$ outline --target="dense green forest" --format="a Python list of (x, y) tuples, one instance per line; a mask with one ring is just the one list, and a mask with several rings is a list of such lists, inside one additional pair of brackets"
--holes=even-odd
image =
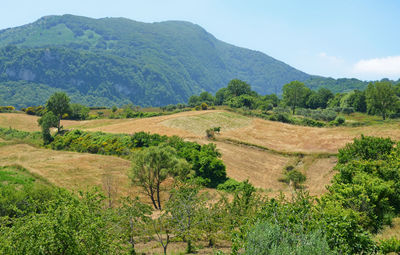
[(121, 18), (94, 19), (70, 15), (44, 17), (31, 24), (0, 31), (0, 105), (13, 105), (17, 108), (43, 104), (48, 96), (55, 91), (63, 91), (68, 93), (74, 102), (92, 106), (108, 106), (132, 103), (143, 106), (159, 106), (186, 102), (191, 95), (206, 91), (214, 93), (234, 78), (243, 80), (251, 84), (254, 90), (262, 95), (274, 93), (280, 95), (283, 85), (294, 80), (302, 81), (313, 90), (322, 87), (330, 88), (334, 93), (356, 89), (364, 89), (368, 83), (355, 79), (334, 79), (308, 75), (262, 53), (234, 46), (218, 40), (199, 26), (186, 22), (173, 21), (154, 23), (143, 23)]

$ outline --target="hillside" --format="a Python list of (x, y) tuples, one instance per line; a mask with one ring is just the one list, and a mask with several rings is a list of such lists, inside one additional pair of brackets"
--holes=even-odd
[(188, 22), (173, 21), (154, 23), (143, 23), (121, 18), (112, 18), (94, 19), (69, 15), (44, 17), (31, 24), (0, 31), (0, 90), (5, 104), (12, 103), (20, 107), (34, 103), (43, 103), (43, 97), (27, 100), (26, 94), (40, 94), (37, 90), (43, 91), (59, 89), (67, 91), (75, 101), (91, 105), (103, 105), (122, 104), (130, 101), (136, 104), (157, 106), (172, 103), (185, 102), (190, 95), (206, 91), (213, 92), (226, 85), (232, 78), (239, 78), (251, 84), (256, 91), (263, 94), (279, 92), (284, 84), (293, 80), (307, 80), (310, 76), (260, 52), (237, 47), (218, 40), (199, 26)]

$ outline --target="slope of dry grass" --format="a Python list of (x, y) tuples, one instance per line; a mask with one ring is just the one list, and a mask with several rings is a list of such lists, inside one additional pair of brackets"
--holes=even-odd
[[(297, 126), (254, 118), (245, 117), (234, 113), (221, 110), (212, 111), (196, 111), (184, 112), (172, 115), (141, 119), (103, 119), (83, 121), (61, 121), (65, 128), (78, 128), (86, 130), (116, 133), (132, 133), (142, 131), (167, 135), (177, 135), (189, 140), (194, 140), (201, 143), (211, 142), (204, 138), (204, 133), (207, 128), (221, 126), (221, 133), (218, 137), (227, 138), (258, 145), (278, 151), (278, 153), (273, 153), (242, 145), (232, 144), (221, 141), (217, 142), (217, 147), (222, 153), (224, 162), (227, 166), (228, 176), (241, 181), (247, 179), (256, 186), (272, 191), (287, 190), (287, 185), (276, 181), (282, 176), (283, 167), (295, 158), (279, 154), (279, 152), (328, 153), (336, 153), (338, 149), (362, 134), (395, 138), (400, 139), (399, 122), (392, 121), (382, 124), (375, 124), (370, 126), (352, 127), (318, 128)], [(108, 169), (117, 169), (114, 167), (123, 165), (121, 159), (109, 157), (105, 160), (98, 158), (103, 156), (84, 154), (78, 154), (71, 156), (71, 160), (77, 159), (76, 163), (69, 164), (67, 153), (62, 152), (65, 161), (57, 161), (54, 166), (58, 164), (66, 164), (65, 172), (59, 180), (56, 171), (51, 168), (51, 161), (48, 157), (41, 166), (37, 160), (60, 152), (45, 151), (32, 152), (39, 159), (33, 158), (29, 159), (30, 152), (20, 154), (11, 152), (10, 155), (26, 165), (30, 163), (34, 171), (47, 171), (48, 178), (60, 185), (77, 185), (81, 183), (101, 183), (100, 172), (104, 173)], [(311, 194), (322, 194), (334, 173), (332, 169), (335, 164), (335, 158), (314, 159), (304, 158), (305, 166), (303, 170), (307, 177), (305, 185), (309, 190)], [(0, 127), (10, 127), (30, 131), (39, 130), (37, 123), (37, 117), (24, 114), (0, 114)], [(4, 142), (0, 152), (6, 153)], [(93, 168), (97, 168), (99, 172), (94, 172)], [(22, 148), (28, 151), (33, 149)], [(130, 164), (125, 162), (125, 167)], [(85, 170), (89, 173), (84, 175)], [(45, 156), (40, 156), (41, 152)], [(79, 168), (84, 167), (84, 171)]]
[(19, 164), (29, 171), (46, 179), (51, 183), (61, 187), (73, 190), (83, 190), (96, 185), (102, 189), (104, 176), (111, 176), (118, 185), (118, 195), (126, 195), (132, 192), (137, 193), (137, 189), (131, 189), (127, 174), (130, 167), (130, 161), (116, 157), (91, 154), (49, 150), (37, 148), (24, 144), (14, 144), (0, 147), (0, 164), (4, 165)]
[(233, 113), (220, 111), (217, 111), (209, 113), (199, 115), (185, 116), (175, 118), (171, 118), (160, 123), (163, 124), (162, 125), (187, 131), (195, 134), (200, 136), (204, 136), (207, 129), (215, 127), (221, 127), (221, 130), (224, 131), (233, 130), (237, 128), (245, 127), (251, 124), (251, 119), (247, 117)]

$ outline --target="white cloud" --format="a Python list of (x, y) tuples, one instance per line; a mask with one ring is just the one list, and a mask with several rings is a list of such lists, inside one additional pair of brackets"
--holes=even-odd
[(323, 58), (321, 59), (327, 60), (332, 63), (334, 64), (338, 64), (343, 62), (343, 59), (339, 57), (333, 56), (331, 56), (324, 52), (322, 52), (318, 54), (318, 57)]
[(369, 59), (365, 60), (361, 60), (356, 63), (353, 68), (353, 73), (359, 74), (378, 77), (383, 78), (387, 78), (396, 79), (400, 78), (400, 56), (389, 56), (389, 57)]

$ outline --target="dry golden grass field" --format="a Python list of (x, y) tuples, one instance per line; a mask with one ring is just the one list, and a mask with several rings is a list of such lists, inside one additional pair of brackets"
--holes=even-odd
[[(212, 127), (221, 127), (221, 133), (216, 135), (217, 139), (217, 148), (221, 151), (223, 160), (227, 166), (228, 176), (240, 181), (247, 179), (256, 186), (274, 193), (280, 191), (289, 192), (288, 186), (278, 181), (282, 176), (284, 166), (293, 165), (307, 175), (305, 186), (313, 195), (318, 195), (324, 192), (334, 173), (333, 168), (336, 163), (336, 157), (319, 158), (312, 154), (327, 153), (336, 153), (338, 149), (362, 134), (387, 137), (400, 139), (399, 123), (393, 122), (357, 127), (318, 128), (298, 126), (247, 117), (234, 113), (220, 110), (194, 111), (184, 112), (172, 115), (140, 119), (102, 119), (82, 121), (63, 120), (62, 125), (68, 129), (77, 128), (92, 131), (100, 131), (114, 133), (132, 133), (142, 131), (167, 135), (177, 135), (189, 140), (204, 143), (211, 142), (205, 138), (205, 130)], [(121, 192), (126, 193), (129, 188), (126, 172), (129, 167), (129, 162), (120, 158), (68, 152), (58, 152), (34, 148), (27, 145), (15, 145), (12, 149), (4, 146), (0, 148), (0, 157), (2, 164), (16, 160), (22, 165), (34, 172), (44, 176), (57, 185), (69, 187), (80, 187), (93, 184), (100, 185), (105, 172), (109, 171), (122, 180)], [(37, 124), (37, 117), (24, 114), (12, 113), (0, 114), (0, 126), (29, 131), (36, 131), (40, 129)], [(299, 152), (310, 154), (302, 158), (295, 156), (286, 155), (285, 152)], [(240, 145), (241, 141), (275, 150), (269, 151), (246, 145)], [(239, 143), (228, 143), (227, 139), (238, 141)]]
[(17, 164), (22, 166), (28, 170), (28, 171), (43, 177), (56, 186), (63, 187), (72, 190), (85, 190), (89, 187), (96, 186), (102, 188), (106, 178), (113, 181), (118, 184), (118, 188), (117, 192), (119, 196), (131, 194), (137, 195), (138, 190), (131, 187), (127, 175), (131, 165), (129, 161), (117, 157), (97, 155), (92, 154), (50, 150), (38, 148), (25, 144), (9, 144), (0, 146), (0, 165), (8, 165)]

